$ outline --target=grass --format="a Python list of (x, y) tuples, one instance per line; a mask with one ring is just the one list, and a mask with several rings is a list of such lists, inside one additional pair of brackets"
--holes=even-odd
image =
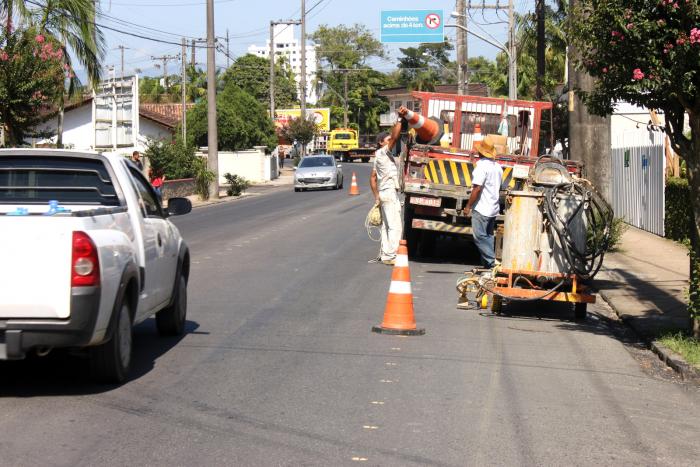
[(695, 367), (700, 368), (700, 341), (694, 338), (679, 332), (671, 334), (668, 334), (662, 337), (659, 341), (668, 348), (684, 357), (687, 362)]

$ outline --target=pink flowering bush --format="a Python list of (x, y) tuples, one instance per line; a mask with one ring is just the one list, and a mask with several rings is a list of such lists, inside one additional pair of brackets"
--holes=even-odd
[(0, 32), (0, 104), (0, 120), (5, 125), (6, 139), (10, 146), (21, 144), (29, 132), (53, 106), (63, 89), (65, 79), (68, 73), (63, 67), (64, 53), (59, 44), (31, 30), (20, 29), (9, 32), (3, 28)]
[[(574, 61), (595, 79), (591, 90), (579, 93), (590, 112), (600, 115), (611, 115), (616, 103), (622, 101), (661, 111), (665, 122), (665, 129), (674, 149), (686, 162), (695, 230), (692, 245), (693, 264), (688, 306), (695, 336), (700, 337), (700, 240), (700, 142), (700, 0), (578, 0), (570, 12), (570, 21), (567, 28), (568, 39), (578, 53)], [(691, 135), (686, 134), (684, 125), (686, 114), (690, 123)]]

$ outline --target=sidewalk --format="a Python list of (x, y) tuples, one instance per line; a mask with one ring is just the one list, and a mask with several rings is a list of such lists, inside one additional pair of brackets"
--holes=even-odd
[(675, 242), (635, 228), (630, 227), (623, 236), (619, 252), (609, 253), (605, 256), (603, 267), (595, 279), (595, 285), (620, 318), (627, 323), (642, 337), (652, 339), (670, 331), (688, 328), (689, 321), (686, 306), (685, 294), (688, 286), (689, 262), (686, 248)]
[(264, 192), (266, 188), (292, 185), (294, 181), (293, 161), (289, 160), (287, 166), (281, 169), (279, 177), (273, 180), (267, 182), (252, 184), (249, 189), (241, 195), (236, 197), (226, 195), (226, 190), (221, 190), (219, 199), (201, 200), (198, 195), (192, 195), (187, 197), (192, 202), (193, 208), (233, 201), (251, 196), (259, 195)]

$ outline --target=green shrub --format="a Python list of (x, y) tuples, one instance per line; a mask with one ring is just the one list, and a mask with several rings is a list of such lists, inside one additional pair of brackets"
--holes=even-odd
[(666, 237), (678, 241), (682, 241), (690, 238), (690, 225), (692, 218), (692, 211), (689, 188), (687, 179), (673, 177), (669, 177), (666, 182), (665, 195), (665, 229)]
[(202, 200), (208, 200), (210, 196), (210, 185), (215, 179), (215, 174), (209, 170), (205, 160), (198, 157), (195, 163), (196, 167), (195, 180), (195, 192), (199, 195)]
[(613, 221), (611, 225), (610, 234), (608, 242), (608, 246), (607, 251), (618, 251), (624, 233), (628, 230), (629, 226), (622, 218), (616, 217)]
[(194, 178), (198, 171), (198, 158), (195, 154), (195, 147), (183, 142), (180, 138), (170, 141), (158, 140), (149, 140), (144, 154), (148, 159), (153, 172), (163, 174), (168, 180), (188, 178)]
[(227, 190), (227, 196), (239, 196), (250, 186), (250, 182), (248, 180), (241, 176), (229, 173), (225, 173), (224, 177), (227, 182), (229, 186)]

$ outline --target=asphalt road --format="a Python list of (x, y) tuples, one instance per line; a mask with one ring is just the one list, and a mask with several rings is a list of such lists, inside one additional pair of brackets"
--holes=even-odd
[[(291, 187), (271, 189), (258, 196), (199, 209), (176, 221), (192, 250), (188, 333), (183, 339), (160, 339), (151, 320), (138, 327), (135, 338), (136, 363), (133, 379), (119, 388), (92, 385), (85, 375), (85, 362), (75, 356), (54, 352), (46, 358), (0, 364), (0, 458), (3, 465), (233, 465), (240, 466), (355, 465), (697, 465), (700, 454), (700, 407), (697, 387), (678, 384), (660, 376), (596, 314), (585, 324), (573, 323), (570, 310), (534, 305), (512, 309), (507, 317), (456, 309), (455, 281), (474, 256), (463, 243), (448, 243), (435, 257), (411, 262), (417, 322), (428, 331), (421, 337), (392, 337), (369, 332), (381, 320), (392, 269), (365, 261), (375, 255), (378, 246), (367, 238), (362, 222), (370, 205), (367, 165), (346, 164), (346, 191), (293, 193)], [(357, 170), (362, 192), (357, 198), (346, 195), (352, 170)]]

